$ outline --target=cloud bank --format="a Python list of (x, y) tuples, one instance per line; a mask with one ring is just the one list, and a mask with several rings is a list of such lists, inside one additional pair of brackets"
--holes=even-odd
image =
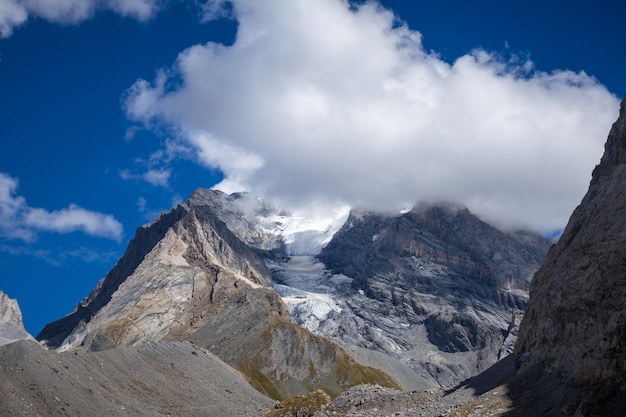
[(90, 18), (99, 10), (111, 10), (121, 15), (131, 17), (143, 21), (147, 20), (153, 17), (166, 0), (0, 0), (0, 37), (8, 37), (12, 35), (14, 29), (24, 23), (30, 18), (37, 17), (56, 23), (75, 24)]
[[(507, 58), (482, 50), (472, 50), (452, 63), (444, 62), (435, 51), (425, 51), (419, 34), (373, 1), (358, 6), (338, 0), (271, 1), (233, 0), (231, 14), (239, 23), (235, 42), (231, 46), (209, 43), (192, 47), (180, 53), (172, 68), (162, 70), (153, 81), (139, 80), (125, 93), (126, 116), (153, 129), (170, 128), (180, 149), (192, 150), (197, 163), (222, 171), (226, 179), (216, 187), (227, 191), (251, 190), (296, 206), (331, 203), (378, 210), (398, 210), (419, 201), (453, 201), (467, 205), (472, 211), (502, 226), (529, 226), (546, 232), (561, 228), (587, 188), (593, 166), (599, 161), (610, 124), (617, 117), (618, 101), (597, 80), (581, 71), (557, 70), (550, 73), (534, 71), (532, 62), (514, 56)], [(214, 1), (210, 13), (222, 10), (224, 2)]]
[(18, 186), (18, 180), (5, 173), (0, 172), (0, 236), (10, 239), (20, 239), (27, 242), (35, 239), (38, 232), (43, 231), (61, 233), (67, 233), (79, 231), (92, 236), (121, 241), (123, 234), (123, 226), (111, 215), (90, 211), (71, 203), (68, 208), (55, 211), (50, 211), (40, 208), (29, 207), (24, 197), (15, 194)]

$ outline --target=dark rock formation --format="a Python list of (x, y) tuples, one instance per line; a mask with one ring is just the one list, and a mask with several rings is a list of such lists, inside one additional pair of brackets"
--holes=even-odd
[(521, 325), (515, 353), (521, 363), (515, 386), (527, 398), (532, 395), (545, 407), (535, 412), (548, 415), (611, 416), (626, 415), (626, 101), (621, 104), (620, 116), (611, 129), (600, 164), (595, 168), (588, 192), (574, 212), (558, 243), (551, 249), (545, 262), (533, 280), (528, 309)]

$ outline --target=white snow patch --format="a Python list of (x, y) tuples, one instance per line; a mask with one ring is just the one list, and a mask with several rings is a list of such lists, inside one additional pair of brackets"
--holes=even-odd
[(342, 275), (333, 275), (326, 269), (325, 265), (311, 256), (293, 256), (287, 263), (269, 263), (268, 265), (274, 276), (282, 284), (274, 284), (274, 288), (282, 298), (290, 313), (297, 323), (311, 331), (315, 332), (323, 321), (333, 312), (341, 312), (342, 310), (334, 295), (335, 287), (342, 284), (349, 283), (351, 279)]
[(279, 215), (269, 219), (275, 224), (279, 225), (275, 231), (282, 236), (286, 245), (287, 253), (291, 255), (299, 256), (306, 255), (314, 256), (320, 253), (323, 247), (329, 243), (333, 236), (343, 225), (347, 219), (350, 211), (349, 207), (340, 207), (334, 211), (329, 215), (315, 215), (295, 213), (291, 215)]

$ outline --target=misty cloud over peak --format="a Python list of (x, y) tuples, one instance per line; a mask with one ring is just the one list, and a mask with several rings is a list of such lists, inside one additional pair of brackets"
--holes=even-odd
[(234, 0), (231, 14), (239, 22), (236, 40), (231, 47), (213, 43), (194, 46), (180, 53), (172, 68), (163, 70), (153, 81), (139, 80), (126, 93), (125, 107), (128, 117), (147, 126), (169, 125), (182, 156), (207, 167), (223, 171), (225, 180), (216, 187), (226, 191), (249, 190), (297, 207), (318, 204), (344, 204), (377, 210), (399, 210), (420, 201), (457, 201), (488, 220), (504, 226), (528, 226), (545, 231), (561, 228), (585, 191), (619, 103), (598, 81), (584, 73), (560, 69), (550, 73), (534, 71), (532, 62), (515, 56), (507, 58), (482, 50), (472, 50), (452, 63), (444, 62), (435, 51), (424, 51), (420, 33), (399, 21), (392, 12), (372, 2), (356, 6), (339, 0), (257, 2), (249, 0)]

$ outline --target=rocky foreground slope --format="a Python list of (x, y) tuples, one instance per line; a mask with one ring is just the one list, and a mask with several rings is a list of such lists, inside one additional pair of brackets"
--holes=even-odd
[(260, 416), (273, 406), (274, 402), (250, 386), (243, 375), (237, 372), (209, 352), (187, 342), (164, 342), (148, 343), (134, 347), (121, 347), (98, 352), (75, 351), (71, 352), (55, 352), (46, 350), (34, 341), (20, 341), (0, 348), (0, 416), (92, 416), (96, 417), (123, 416), (178, 416), (182, 417), (201, 416)]

